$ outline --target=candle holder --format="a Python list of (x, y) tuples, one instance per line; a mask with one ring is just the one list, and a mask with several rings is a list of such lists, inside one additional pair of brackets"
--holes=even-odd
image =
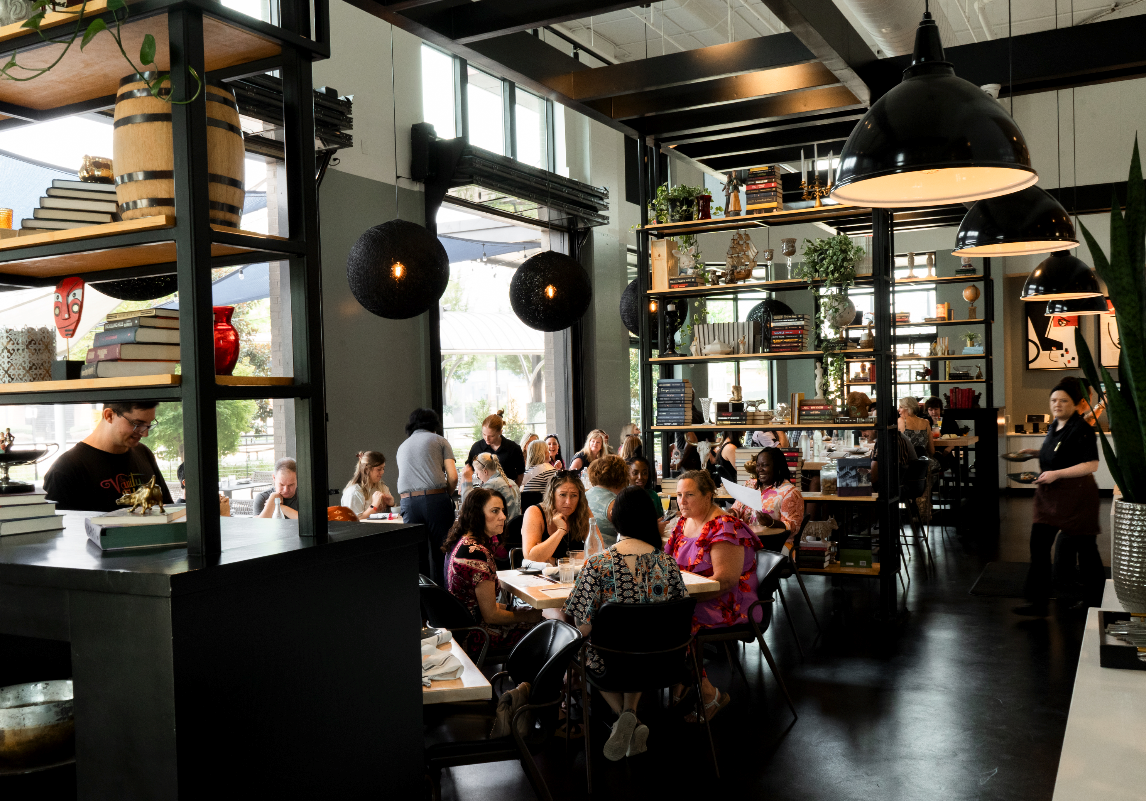
[(830, 192), (830, 187), (820, 183), (818, 175), (814, 175), (810, 183), (806, 181), (802, 181), (800, 185), (802, 192), (802, 200), (815, 200), (814, 206), (817, 208), (822, 207), (822, 198), (827, 197)]

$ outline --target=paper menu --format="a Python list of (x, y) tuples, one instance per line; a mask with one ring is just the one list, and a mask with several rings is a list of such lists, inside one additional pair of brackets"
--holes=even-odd
[(723, 485), (729, 495), (755, 511), (763, 511), (763, 504), (759, 490), (749, 488), (730, 481), (726, 478), (722, 478)]

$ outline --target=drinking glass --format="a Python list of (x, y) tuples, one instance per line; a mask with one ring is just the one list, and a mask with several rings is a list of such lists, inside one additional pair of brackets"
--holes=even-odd
[(570, 584), (574, 583), (575, 567), (571, 558), (566, 557), (558, 559), (558, 582), (561, 584)]
[(584, 564), (586, 557), (586, 551), (582, 550), (571, 550), (567, 552), (575, 567), (579, 567)]

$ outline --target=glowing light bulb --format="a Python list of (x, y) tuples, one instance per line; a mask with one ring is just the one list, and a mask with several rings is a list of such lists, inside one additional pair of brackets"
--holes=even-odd
[(649, 312), (655, 314), (657, 311), (657, 304), (655, 300), (654, 301), (650, 301), (649, 306)]
[(400, 262), (395, 262), (392, 266), (391, 271), (392, 277), (397, 280), (401, 280), (406, 272), (405, 266)]
[(548, 299), (553, 299), (556, 293), (556, 288), (552, 285), (547, 285), (544, 291)]

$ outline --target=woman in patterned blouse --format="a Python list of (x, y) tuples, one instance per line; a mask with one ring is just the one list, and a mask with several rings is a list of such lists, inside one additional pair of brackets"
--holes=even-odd
[(755, 464), (756, 486), (760, 489), (763, 511), (757, 512), (737, 501), (730, 511), (756, 532), (760, 528), (771, 528), (782, 525), (786, 532), (760, 537), (764, 548), (778, 551), (799, 532), (804, 516), (804, 502), (801, 492), (791, 481), (792, 476), (784, 453), (779, 448), (764, 448), (757, 456)]
[[(513, 610), (496, 601), (499, 588), (493, 551), (495, 541), (502, 534), (506, 520), (504, 501), (498, 493), (479, 487), (467, 493), (457, 520), (448, 535), (441, 550), (447, 554), (446, 569), (448, 591), (462, 602), (489, 635), (490, 648), (503, 648), (516, 643), (534, 625), (542, 619), (542, 611), (528, 608)], [(481, 649), (481, 639), (472, 632), (465, 645), (468, 652), (476, 657)]]
[[(693, 633), (702, 628), (721, 628), (746, 623), (748, 609), (757, 599), (757, 588), (755, 551), (761, 547), (760, 541), (744, 523), (714, 503), (715, 485), (707, 471), (687, 471), (677, 482), (677, 498), (681, 517), (664, 550), (674, 558), (681, 570), (712, 578), (719, 582), (720, 590), (695, 595), (698, 601), (694, 615)], [(701, 682), (706, 717), (710, 718), (730, 702), (729, 696), (715, 688), (704, 675)], [(674, 700), (679, 700), (683, 687), (674, 688)]]
[[(565, 612), (575, 620), (583, 634), (588, 636), (591, 630), (593, 617), (603, 604), (610, 602), (626, 604), (653, 603), (681, 599), (688, 595), (678, 564), (661, 550), (662, 542), (656, 523), (659, 511), (642, 487), (628, 487), (620, 492), (612, 503), (610, 517), (618, 535), (617, 542), (606, 550), (587, 559), (565, 606)], [(619, 717), (604, 748), (605, 756), (612, 761), (645, 751), (649, 729), (636, 718), (636, 710), (641, 692), (619, 693), (601, 691), (601, 695)], [(605, 667), (590, 644), (586, 653), (586, 668), (600, 674)]]

